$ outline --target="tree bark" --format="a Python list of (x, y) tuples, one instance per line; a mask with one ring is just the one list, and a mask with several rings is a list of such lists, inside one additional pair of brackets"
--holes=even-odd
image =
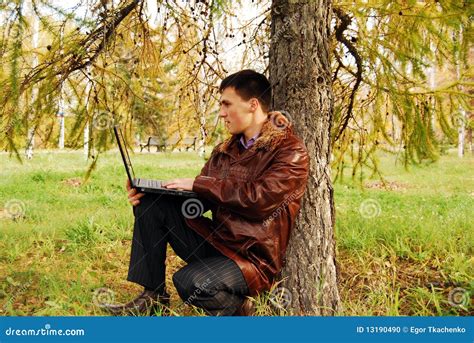
[(273, 89), (273, 110), (283, 110), (287, 112), (297, 134), (304, 141), (311, 159), (310, 173), (307, 190), (303, 199), (300, 215), (290, 237), (290, 242), (286, 254), (286, 264), (281, 273), (283, 282), (279, 285), (284, 287), (291, 293), (291, 301), (287, 310), (293, 315), (333, 315), (340, 310), (340, 298), (337, 286), (337, 273), (335, 255), (335, 240), (334, 236), (335, 218), (333, 191), (330, 174), (331, 130), (333, 115), (333, 98), (329, 57), (330, 27), (332, 8), (331, 0), (273, 0), (271, 12), (272, 17), (269, 76)]

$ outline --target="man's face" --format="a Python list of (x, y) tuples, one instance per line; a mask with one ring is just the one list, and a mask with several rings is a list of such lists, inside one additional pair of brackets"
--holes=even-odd
[(246, 129), (252, 125), (255, 110), (258, 105), (258, 101), (255, 99), (250, 99), (247, 101), (243, 99), (238, 95), (233, 87), (226, 87), (221, 94), (220, 105), (220, 111), (219, 115), (224, 121), (226, 127), (231, 134), (238, 134), (243, 133)]

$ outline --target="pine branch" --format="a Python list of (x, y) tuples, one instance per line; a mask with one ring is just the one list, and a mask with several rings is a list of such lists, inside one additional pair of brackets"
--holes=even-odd
[(357, 68), (355, 85), (352, 90), (349, 100), (347, 111), (342, 120), (342, 126), (339, 130), (336, 136), (334, 141), (337, 141), (343, 132), (346, 128), (351, 117), (356, 93), (362, 80), (362, 60), (357, 50), (353, 44), (344, 36), (344, 32), (351, 23), (351, 18), (339, 8), (334, 8), (334, 12), (340, 20), (340, 24), (336, 27), (335, 34), (336, 39), (343, 44), (348, 50), (350, 54), (354, 57), (356, 64)]
[(120, 24), (137, 6), (142, 0), (134, 0), (130, 3), (122, 8), (111, 18), (105, 18), (102, 25), (99, 26), (78, 44), (79, 47), (87, 49), (99, 41), (97, 46), (90, 51), (83, 55), (76, 54), (73, 52), (69, 52), (70, 58), (65, 62), (60, 70), (55, 71), (51, 74), (46, 72), (56, 61), (52, 61), (41, 65), (31, 71), (22, 81), (20, 89), (20, 94), (26, 89), (52, 75), (61, 77), (58, 86), (73, 72), (84, 68), (92, 64), (103, 50), (110, 42), (113, 35)]

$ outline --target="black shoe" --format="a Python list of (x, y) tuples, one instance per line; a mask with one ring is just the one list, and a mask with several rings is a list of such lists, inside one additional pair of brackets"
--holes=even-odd
[(153, 291), (145, 290), (134, 299), (126, 304), (122, 305), (106, 305), (102, 306), (102, 308), (113, 315), (117, 316), (130, 315), (140, 315), (147, 314), (154, 315), (161, 312), (162, 316), (168, 315), (165, 312), (169, 313), (170, 297), (166, 292), (160, 293), (162, 294)]

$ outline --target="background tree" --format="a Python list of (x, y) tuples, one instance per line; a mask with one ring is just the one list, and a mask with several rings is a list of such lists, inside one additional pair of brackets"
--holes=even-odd
[[(198, 132), (203, 144), (214, 136), (212, 132), (220, 129), (216, 121), (216, 84), (227, 72), (223, 65), (233, 52), (242, 51), (241, 67), (257, 67), (267, 71), (270, 36), (270, 1), (254, 2), (255, 15), (241, 24), (236, 24), (236, 11), (243, 5), (224, 1), (159, 1), (157, 9), (159, 22), (151, 25), (146, 8), (151, 1), (99, 1), (95, 4), (78, 1), (76, 7), (66, 10), (56, 7), (49, 1), (32, 1), (32, 7), (41, 24), (40, 47), (32, 50), (24, 41), (31, 33), (32, 18), (26, 15), (24, 1), (18, 1), (1, 4), (2, 31), (1, 50), (3, 79), (2, 83), (2, 147), (13, 152), (25, 143), (26, 123), (37, 128), (37, 135), (44, 137), (36, 144), (43, 146), (57, 139), (58, 131), (47, 129), (54, 121), (50, 106), (56, 104), (63, 83), (83, 84), (86, 78), (85, 66), (90, 66), (90, 74), (114, 80), (115, 87), (122, 87), (128, 96), (119, 99), (124, 110), (134, 103), (139, 107), (142, 82), (149, 82), (148, 90), (157, 94), (167, 84), (166, 77), (174, 84), (165, 87), (169, 98), (163, 111), (157, 108), (157, 113), (167, 114), (175, 119), (165, 137), (184, 129), (176, 120), (186, 121), (193, 135)], [(331, 62), (335, 95), (332, 162), (337, 168), (335, 179), (342, 177), (344, 168), (351, 164), (353, 178), (366, 166), (379, 176), (375, 152), (381, 150), (395, 152), (405, 164), (436, 160), (442, 144), (456, 144), (459, 108), (470, 110), (469, 79), (473, 69), (462, 68), (458, 79), (455, 75), (456, 60), (467, 60), (468, 42), (473, 33), (468, 19), (473, 7), (470, 3), (445, 1), (431, 2), (355, 1), (350, 3), (334, 3), (331, 32)], [(432, 64), (452, 66), (452, 79), (431, 90), (426, 81), (427, 70)], [(83, 116), (74, 117), (84, 123), (72, 126), (78, 129), (93, 121), (90, 113), (98, 110), (94, 102), (103, 100), (99, 90), (105, 84), (89, 78), (92, 82), (93, 101)], [(144, 134), (158, 133), (157, 115), (136, 117), (134, 130), (138, 129)], [(104, 144), (113, 140), (108, 130), (95, 130), (91, 136), (92, 146), (101, 151), (107, 148)], [(82, 134), (70, 130), (66, 143), (76, 148), (82, 146)], [(132, 75), (134, 88), (116, 72), (120, 65), (120, 71)], [(26, 101), (34, 89), (39, 90), (38, 101)], [(465, 31), (460, 40), (451, 39), (462, 26)], [(32, 55), (39, 55), (39, 66), (31, 68)], [(164, 79), (156, 83), (145, 74)], [(89, 8), (82, 15), (78, 8)], [(95, 134), (109, 138), (95, 139)], [(191, 132), (178, 132), (179, 137)], [(45, 101), (45, 93), (52, 102)], [(60, 34), (64, 28), (64, 39)]]

